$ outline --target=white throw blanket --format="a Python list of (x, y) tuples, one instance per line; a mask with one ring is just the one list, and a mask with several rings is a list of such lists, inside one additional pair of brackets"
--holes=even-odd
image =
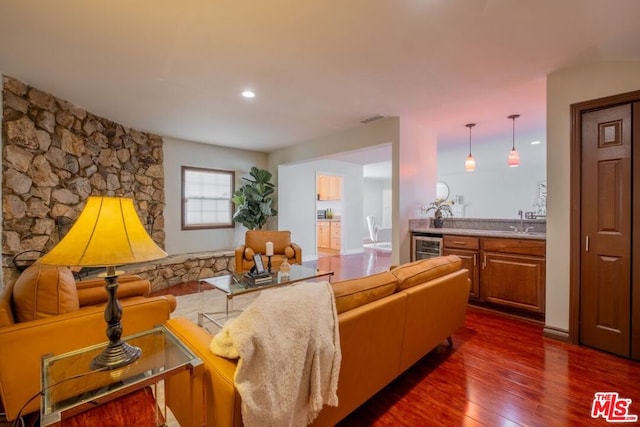
[(331, 285), (327, 282), (307, 282), (292, 286), (264, 291), (240, 316), (226, 323), (220, 332), (213, 337), (210, 347), (215, 354), (228, 358), (239, 358), (235, 376), (235, 386), (242, 399), (242, 413), (244, 426), (303, 426), (313, 421), (325, 404), (333, 406), (338, 406), (337, 388), (341, 359), (337, 314)]

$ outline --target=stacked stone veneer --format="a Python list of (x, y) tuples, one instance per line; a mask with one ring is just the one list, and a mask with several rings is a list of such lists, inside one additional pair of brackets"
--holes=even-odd
[(161, 137), (135, 130), (94, 115), (83, 109), (10, 77), (3, 78), (3, 99), (2, 206), (3, 210), (2, 231), (2, 263), (4, 284), (13, 283), (19, 274), (10, 262), (14, 255), (26, 250), (49, 251), (58, 241), (57, 217), (67, 217), (75, 221), (90, 195), (124, 196), (133, 198), (142, 221), (146, 224), (148, 216), (153, 219), (152, 238), (163, 248), (165, 240), (163, 211), (165, 202), (164, 190), (163, 141)]
[[(138, 275), (151, 282), (151, 291), (157, 291), (181, 283), (190, 282), (223, 274), (229, 274), (235, 270), (235, 255), (233, 249), (224, 251), (214, 251), (171, 255), (166, 258), (150, 262), (126, 266), (126, 273)], [(80, 278), (86, 277), (80, 272)], [(89, 276), (93, 277), (95, 273)]]

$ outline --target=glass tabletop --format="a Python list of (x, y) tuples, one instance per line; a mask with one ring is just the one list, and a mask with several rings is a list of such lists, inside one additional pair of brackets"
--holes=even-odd
[(333, 275), (333, 271), (325, 271), (303, 266), (298, 264), (292, 264), (288, 277), (279, 272), (275, 272), (271, 274), (271, 280), (266, 283), (253, 284), (245, 278), (245, 273), (234, 273), (230, 275), (217, 276), (211, 278), (201, 279), (201, 282), (207, 283), (224, 292), (229, 296), (233, 296), (257, 291), (276, 286), (282, 286), (302, 281), (320, 278)]
[(60, 421), (64, 412), (64, 418), (128, 393), (149, 384), (155, 383), (171, 374), (202, 365), (202, 361), (163, 325), (123, 338), (128, 343), (141, 349), (143, 354), (134, 363), (118, 369), (108, 370), (90, 370), (90, 362), (105, 348), (106, 343), (99, 344), (56, 356), (46, 355), (42, 357), (42, 387), (41, 422), (45, 425)]

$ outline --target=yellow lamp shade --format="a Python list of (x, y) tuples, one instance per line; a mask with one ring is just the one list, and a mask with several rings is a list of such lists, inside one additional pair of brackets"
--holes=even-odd
[(167, 253), (160, 248), (150, 237), (142, 224), (134, 207), (132, 199), (115, 197), (89, 197), (85, 207), (71, 229), (59, 243), (39, 261), (44, 264), (75, 266), (91, 266), (96, 267), (121, 265), (147, 261), (166, 257)]

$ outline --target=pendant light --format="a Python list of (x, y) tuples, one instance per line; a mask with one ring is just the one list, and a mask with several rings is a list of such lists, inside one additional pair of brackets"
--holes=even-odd
[(515, 167), (519, 166), (520, 162), (520, 158), (518, 153), (515, 147), (515, 119), (521, 116), (518, 114), (508, 116), (508, 118), (513, 120), (513, 130), (512, 149), (508, 156), (508, 167)]
[(471, 130), (475, 125), (475, 123), (471, 123), (464, 125), (469, 128), (469, 154), (465, 162), (465, 170), (468, 171), (474, 171), (475, 169), (476, 163), (471, 153)]

